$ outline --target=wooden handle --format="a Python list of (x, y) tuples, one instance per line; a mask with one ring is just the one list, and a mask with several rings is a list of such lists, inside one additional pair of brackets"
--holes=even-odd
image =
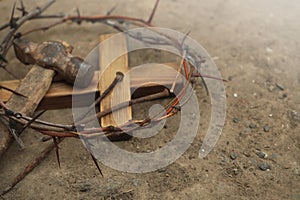
[[(6, 104), (9, 108), (13, 110), (24, 114), (30, 116), (32, 115), (45, 95), (49, 89), (53, 78), (55, 74), (53, 70), (41, 68), (41, 67), (34, 65), (23, 80), (20, 83), (15, 91), (26, 96), (27, 98), (13, 94), (9, 100)], [(0, 158), (9, 146), (13, 139), (9, 131), (6, 126), (2, 123), (0, 123)]]

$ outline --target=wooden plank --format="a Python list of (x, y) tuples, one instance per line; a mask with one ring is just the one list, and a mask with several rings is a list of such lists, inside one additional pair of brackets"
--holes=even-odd
[[(85, 100), (93, 98), (85, 98), (89, 95), (93, 95), (98, 92), (97, 85), (98, 83), (99, 71), (96, 71), (92, 82), (89, 87), (82, 89), (78, 90), (74, 93), (72, 86), (63, 82), (56, 82), (52, 84), (49, 90), (39, 105), (38, 110), (47, 109), (55, 109), (72, 108), (72, 95), (77, 95), (83, 97), (78, 99), (79, 102), (75, 105), (87, 106), (93, 103)], [(160, 85), (170, 86), (173, 82), (176, 75), (176, 69), (178, 68), (178, 64), (174, 63), (167, 63), (163, 65), (167, 65), (175, 69), (173, 72), (160, 71), (162, 72), (154, 76), (152, 68), (155, 64), (144, 70), (144, 74), (148, 74), (147, 78), (141, 79), (139, 72), (135, 73), (131, 73), (131, 78), (130, 82), (131, 88), (131, 92), (135, 91), (132, 98), (140, 97), (148, 94), (152, 94), (161, 91), (163, 89)], [(9, 81), (4, 81), (0, 82), (0, 85), (7, 87), (15, 91), (21, 81), (17, 80), (11, 80)], [(5, 90), (0, 90), (0, 98), (6, 103), (12, 95), (11, 93)], [(177, 85), (182, 85), (182, 80), (178, 79)], [(140, 88), (137, 90), (135, 89)]]
[[(49, 90), (39, 105), (38, 110), (49, 109), (57, 109), (72, 108), (72, 94), (79, 96), (83, 98), (78, 98), (79, 102), (75, 105), (87, 106), (93, 103), (85, 100), (93, 98), (85, 98), (89, 95), (93, 95), (98, 92), (97, 86), (100, 72), (96, 71), (92, 82), (89, 87), (83, 89), (77, 90), (73, 94), (73, 87), (70, 85), (63, 82), (56, 82), (52, 84)], [(140, 97), (148, 94), (152, 94), (161, 91), (163, 89), (160, 85), (170, 86), (173, 82), (177, 72), (178, 64), (174, 63), (167, 63), (163, 65), (167, 65), (174, 69), (173, 73), (163, 70), (158, 74), (154, 75), (152, 68), (158, 64), (154, 64), (148, 68), (143, 71), (147, 76), (149, 78), (141, 78), (140, 73), (131, 73), (131, 78), (130, 82), (131, 88), (131, 92), (135, 91), (132, 98)], [(7, 87), (15, 91), (20, 82), (19, 80), (11, 80), (9, 81), (4, 81), (0, 82), (0, 85)], [(5, 90), (0, 90), (0, 98), (6, 103), (12, 95), (11, 93)], [(177, 85), (182, 85), (182, 80), (178, 79), (177, 81)], [(135, 89), (140, 88), (137, 90)]]
[[(29, 98), (26, 98), (13, 94), (7, 102), (7, 106), (17, 112), (19, 112), (29, 116), (31, 116), (34, 112), (38, 106), (40, 101), (41, 101), (49, 89), (53, 78), (55, 74), (54, 70), (45, 69), (34, 65), (23, 80), (19, 84), (15, 90), (16, 91), (24, 95)], [(0, 123), (0, 157), (5, 152), (9, 145), (13, 140), (13, 138), (9, 131), (3, 123)]]
[[(126, 52), (127, 50), (126, 35), (124, 34), (111, 40), (106, 40), (114, 34), (108, 34), (106, 35), (101, 35), (99, 39), (101, 44), (99, 51), (99, 68), (101, 72), (99, 79), (99, 87), (100, 93), (104, 91), (108, 88), (115, 78), (117, 72), (121, 72), (125, 75), (128, 70), (128, 53), (122, 55), (122, 52)], [(130, 88), (130, 76), (125, 76), (121, 83), (117, 84), (113, 91), (102, 100), (100, 106), (100, 111), (106, 110), (120, 103), (128, 101), (131, 99)], [(111, 114), (101, 118), (101, 126), (105, 127), (110, 125), (115, 126), (125, 123), (132, 119), (132, 110), (131, 105), (127, 107), (122, 109), (114, 112)]]

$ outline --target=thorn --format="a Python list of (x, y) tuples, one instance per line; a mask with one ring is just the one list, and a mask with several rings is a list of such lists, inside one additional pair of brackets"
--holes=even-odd
[(5, 57), (1, 54), (0, 55), (0, 59), (6, 63), (8, 63), (8, 62)]
[(178, 79), (180, 72), (182, 68), (182, 64), (183, 65), (186, 58), (186, 50), (183, 51), (183, 52), (181, 61), (179, 66), (178, 69), (176, 76), (171, 87), (170, 92), (173, 93), (176, 85), (176, 83)]
[(21, 7), (16, 9), (22, 12), (22, 16), (25, 16), (27, 13), (28, 15), (28, 13), (25, 8), (23, 1), (24, 0), (20, 0)]
[(0, 89), (3, 89), (13, 93), (17, 95), (21, 96), (25, 98), (29, 98), (28, 97), (22, 94), (11, 89), (4, 86), (1, 86), (0, 84)]
[(96, 158), (90, 153), (91, 157), (92, 157), (93, 161), (96, 166), (102, 177), (104, 177), (102, 172), (99, 166)]
[(11, 13), (10, 22), (10, 27), (11, 29), (16, 27), (16, 23), (15, 25), (16, 19), (14, 18), (15, 6), (16, 8), (16, 3), (14, 3), (13, 8)]
[(44, 110), (41, 112), (33, 118), (27, 123), (23, 126), (21, 130), (18, 131), (18, 135), (19, 135), (24, 132), (24, 130), (30, 126), (34, 121), (47, 111), (48, 110)]
[(154, 6), (150, 16), (147, 22), (149, 24), (151, 24), (153, 18), (157, 8), (159, 1), (160, 0), (156, 0), (156, 2)]
[(59, 153), (59, 148), (58, 144), (57, 139), (56, 137), (53, 137), (53, 142), (55, 146), (56, 152), (57, 161), (59, 166), (60, 169), (61, 167)]
[(14, 17), (14, 13), (16, 4), (16, 2), (14, 2), (13, 7), (11, 14), (10, 20), (11, 22)]
[(45, 136), (41, 138), (41, 142), (46, 142), (52, 139), (52, 137), (47, 137)]
[(203, 76), (200, 77), (204, 85), (206, 92), (207, 95), (209, 95), (209, 90), (207, 85), (205, 81)]
[(80, 25), (81, 23), (81, 19), (80, 21), (81, 16), (79, 8), (77, 6), (76, 10), (77, 16), (77, 24)]
[(112, 14), (113, 12), (117, 7), (117, 5), (114, 5), (111, 9), (107, 11), (106, 15), (108, 16)]
[(82, 16), (80, 15), (80, 11), (78, 7), (76, 9), (77, 17), (78, 17)]
[(14, 127), (13, 121), (10, 121), (8, 127), (10, 132), (14, 138), (16, 142), (17, 142), (21, 149), (24, 149), (25, 147), (24, 143), (23, 142), (19, 136), (18, 134), (17, 136), (16, 129)]
[(186, 39), (191, 32), (192, 31), (188, 31), (185, 35), (183, 39), (182, 38), (181, 47), (182, 47)]

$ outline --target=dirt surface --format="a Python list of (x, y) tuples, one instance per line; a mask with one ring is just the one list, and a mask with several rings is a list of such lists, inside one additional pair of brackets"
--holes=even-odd
[[(176, 162), (158, 171), (142, 174), (133, 174), (117, 171), (100, 164), (105, 177), (100, 176), (89, 155), (79, 139), (66, 139), (61, 144), (61, 169), (58, 168), (54, 152), (9, 193), (0, 198), (7, 199), (290, 199), (295, 200), (300, 199), (300, 128), (300, 20), (300, 3), (296, 0), (285, 1), (281, 0), (249, 1), (195, 0), (191, 1), (175, 0), (162, 0), (159, 6), (153, 23), (158, 26), (173, 29), (184, 33), (190, 31), (190, 36), (204, 46), (218, 66), (223, 78), (230, 80), (225, 83), (227, 98), (227, 117), (223, 132), (213, 151), (204, 159), (198, 159), (198, 152), (209, 122), (210, 108), (209, 100), (201, 84), (197, 89), (200, 104), (201, 118), (199, 133), (190, 147)], [(116, 31), (103, 25), (85, 24), (81, 26), (68, 24), (48, 31), (34, 34), (28, 38), (38, 42), (51, 39), (64, 40), (75, 46), (74, 54), (84, 57), (97, 43), (98, 35)], [(55, 3), (48, 12), (63, 12), (73, 13), (76, 6), (80, 7), (82, 14), (103, 14), (117, 3), (115, 14), (119, 14), (147, 18), (153, 5), (153, 1), (123, 0), (118, 1), (90, 0), (86, 2), (73, 0)], [(0, 161), (0, 189), (5, 188), (10, 182), (47, 144), (40, 142), (42, 135), (29, 130), (22, 137), (27, 149), (20, 151), (15, 143)], [(121, 147), (134, 151), (151, 150), (164, 145), (168, 140), (172, 139), (177, 126), (176, 117), (167, 121), (167, 127), (152, 139), (143, 140), (137, 139), (119, 143)], [(63, 123), (72, 123), (72, 114), (70, 110), (48, 111), (42, 118)], [(21, 77), (25, 75), (29, 67), (19, 64), (11, 52), (8, 57), (9, 63), (8, 69)], [(13, 1), (0, 0), (1, 24), (8, 21)], [(146, 106), (134, 107), (134, 116), (141, 115), (141, 110), (147, 112)], [(14, 79), (1, 69), (0, 80)], [(43, 3), (30, 0), (25, 0), (26, 5), (34, 6)], [(27, 27), (38, 25), (42, 22), (37, 21)]]

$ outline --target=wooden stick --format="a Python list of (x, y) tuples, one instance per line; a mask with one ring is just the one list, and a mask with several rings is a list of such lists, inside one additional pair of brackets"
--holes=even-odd
[[(129, 70), (128, 65), (128, 54), (121, 55), (122, 53), (127, 51), (126, 35), (122, 33), (122, 36), (116, 37), (110, 40), (109, 37), (113, 36), (113, 34), (109, 34), (105, 35), (101, 35), (99, 41), (100, 39), (99, 60), (101, 74), (99, 78), (99, 89), (101, 94), (106, 90), (114, 79), (117, 72), (120, 72), (124, 74)], [(100, 106), (100, 111), (106, 110), (122, 102), (128, 101), (131, 99), (130, 88), (130, 78), (127, 74), (119, 84), (117, 84), (113, 91), (109, 94), (101, 101)], [(127, 122), (132, 119), (132, 111), (130, 106), (120, 110), (106, 116), (101, 119), (101, 127), (112, 126), (116, 126)], [(118, 58), (115, 60), (113, 59)]]
[[(39, 103), (43, 98), (49, 89), (53, 78), (56, 73), (52, 70), (44, 69), (38, 66), (34, 65), (23, 80), (20, 81), (19, 85), (16, 89), (17, 92), (22, 94), (26, 96), (27, 98), (14, 94), (12, 94), (11, 98), (7, 101), (6, 105), (10, 108), (12, 108), (17, 111), (26, 115), (31, 116), (37, 108)], [(13, 139), (9, 131), (4, 124), (0, 123), (0, 157), (8, 149), (9, 145), (13, 140)]]

